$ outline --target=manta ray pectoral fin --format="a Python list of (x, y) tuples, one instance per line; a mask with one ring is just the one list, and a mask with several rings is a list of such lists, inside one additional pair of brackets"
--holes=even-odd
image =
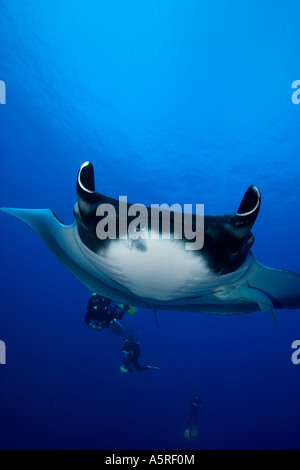
[(0, 208), (0, 210), (20, 220), (32, 228), (55, 256), (75, 277), (92, 290), (95, 283), (94, 278), (87, 273), (83, 268), (82, 254), (80, 252), (74, 236), (74, 224), (69, 226), (64, 225), (50, 209), (30, 209), (8, 208)]
[(108, 278), (101, 274), (87, 258), (83, 252), (80, 245), (80, 240), (78, 236), (76, 222), (71, 225), (64, 225), (50, 209), (29, 209), (7, 208), (0, 208), (0, 211), (7, 213), (20, 220), (32, 228), (58, 260), (72, 274), (84, 285), (93, 292), (96, 292), (103, 296), (110, 298), (120, 299), (120, 301), (129, 305), (134, 303), (138, 306), (147, 307), (146, 303), (138, 300), (131, 295), (120, 293), (116, 286), (107, 283)]
[(0, 208), (0, 210), (20, 220), (31, 227), (57, 258), (66, 266), (71, 249), (71, 240), (73, 237), (73, 225), (67, 226), (62, 223), (51, 209), (30, 209), (8, 208)]
[(254, 289), (258, 290), (262, 293), (264, 293), (272, 304), (274, 309), (300, 309), (300, 276), (298, 273), (285, 270), (271, 268), (264, 266), (254, 259), (249, 270), (246, 275), (248, 284)]
[(30, 209), (10, 208), (2, 207), (0, 210), (20, 220), (32, 228), (38, 235), (46, 244), (50, 243), (51, 238), (51, 234), (54, 235), (54, 233), (62, 230), (68, 228), (67, 226), (62, 223), (54, 213), (54, 212), (49, 209)]

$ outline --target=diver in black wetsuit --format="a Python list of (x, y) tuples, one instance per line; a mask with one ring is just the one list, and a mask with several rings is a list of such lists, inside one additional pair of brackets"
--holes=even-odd
[(124, 364), (120, 367), (120, 371), (125, 373), (134, 371), (129, 367), (134, 364), (135, 369), (139, 372), (149, 369), (159, 369), (158, 367), (150, 366), (151, 365), (144, 366), (140, 366), (139, 362), (140, 354), (140, 350), (139, 343), (135, 340), (133, 336), (127, 337), (127, 339), (121, 350), (124, 355)]
[[(185, 431), (184, 435), (186, 440), (190, 441), (190, 429), (192, 437), (197, 437), (198, 431), (198, 413), (200, 409), (202, 406), (202, 402), (199, 394), (197, 392), (193, 397), (190, 403), (190, 410), (187, 429)], [(191, 429), (192, 426), (192, 431)]]
[(94, 293), (90, 298), (88, 303), (85, 317), (85, 321), (88, 326), (93, 329), (100, 331), (105, 328), (110, 329), (112, 333), (116, 334), (120, 336), (126, 336), (126, 333), (123, 332), (123, 328), (119, 320), (123, 320), (122, 319), (125, 313), (131, 306), (124, 305), (120, 306), (114, 302), (107, 298), (99, 296), (100, 295)]

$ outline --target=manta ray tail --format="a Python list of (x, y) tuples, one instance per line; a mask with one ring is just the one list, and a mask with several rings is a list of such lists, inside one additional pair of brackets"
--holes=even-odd
[(157, 309), (156, 307), (152, 307), (153, 313), (154, 311), (155, 321), (158, 328), (159, 328), (159, 325), (157, 317)]

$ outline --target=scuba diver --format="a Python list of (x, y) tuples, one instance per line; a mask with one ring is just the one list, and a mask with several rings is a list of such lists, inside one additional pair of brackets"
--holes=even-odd
[(126, 337), (131, 332), (124, 332), (120, 321), (123, 317), (126, 311), (132, 314), (136, 312), (137, 309), (128, 305), (119, 305), (110, 299), (101, 296), (93, 292), (89, 300), (85, 317), (85, 323), (91, 328), (100, 331), (105, 328), (110, 329), (112, 333), (119, 336)]
[(133, 364), (135, 368), (138, 372), (141, 372), (148, 369), (159, 369), (159, 367), (151, 366), (150, 365), (144, 366), (140, 366), (139, 362), (140, 354), (140, 350), (139, 343), (135, 339), (133, 335), (130, 335), (126, 340), (121, 350), (124, 355), (124, 360), (123, 365), (119, 368), (122, 373), (133, 372), (133, 370), (129, 367)]
[[(202, 406), (202, 402), (199, 394), (197, 393), (196, 393), (190, 402), (190, 410), (187, 428), (185, 431), (184, 436), (186, 440), (190, 441), (190, 429), (192, 437), (197, 437), (198, 431), (198, 413), (200, 409)], [(192, 431), (191, 429), (192, 426)]]

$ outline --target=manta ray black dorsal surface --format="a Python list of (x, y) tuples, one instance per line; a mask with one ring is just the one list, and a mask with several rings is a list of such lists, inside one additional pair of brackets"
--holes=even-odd
[[(212, 272), (219, 275), (231, 272), (241, 266), (254, 242), (254, 237), (251, 231), (259, 212), (261, 201), (260, 192), (256, 186), (250, 186), (246, 192), (236, 214), (221, 216), (204, 216), (204, 244), (202, 249), (195, 252), (195, 256), (202, 256), (209, 265)], [(90, 162), (86, 162), (80, 168), (77, 178), (77, 190), (78, 210), (75, 209), (75, 216), (80, 228), (80, 233), (83, 241), (87, 246), (96, 251), (105, 245), (96, 235), (96, 226), (100, 219), (96, 214), (98, 206), (102, 204), (110, 204), (115, 208), (117, 227), (119, 226), (119, 213), (120, 203), (115, 199), (103, 195), (95, 191), (94, 171), (93, 166)], [(170, 229), (172, 236), (176, 230), (173, 211), (169, 211)], [(154, 213), (147, 207), (148, 220), (147, 227), (151, 229), (150, 215)], [(193, 213), (193, 229), (196, 230), (196, 215)], [(186, 243), (183, 226), (181, 225), (182, 241)], [(156, 217), (161, 221), (161, 214), (166, 212), (165, 208), (160, 213), (156, 213)], [(133, 217), (127, 216), (127, 227), (132, 222)], [(136, 242), (135, 246), (141, 249), (145, 244)], [(160, 237), (162, 234), (162, 224), (160, 224)], [(117, 229), (117, 238), (120, 234)], [(132, 206), (129, 202), (128, 209)]]

